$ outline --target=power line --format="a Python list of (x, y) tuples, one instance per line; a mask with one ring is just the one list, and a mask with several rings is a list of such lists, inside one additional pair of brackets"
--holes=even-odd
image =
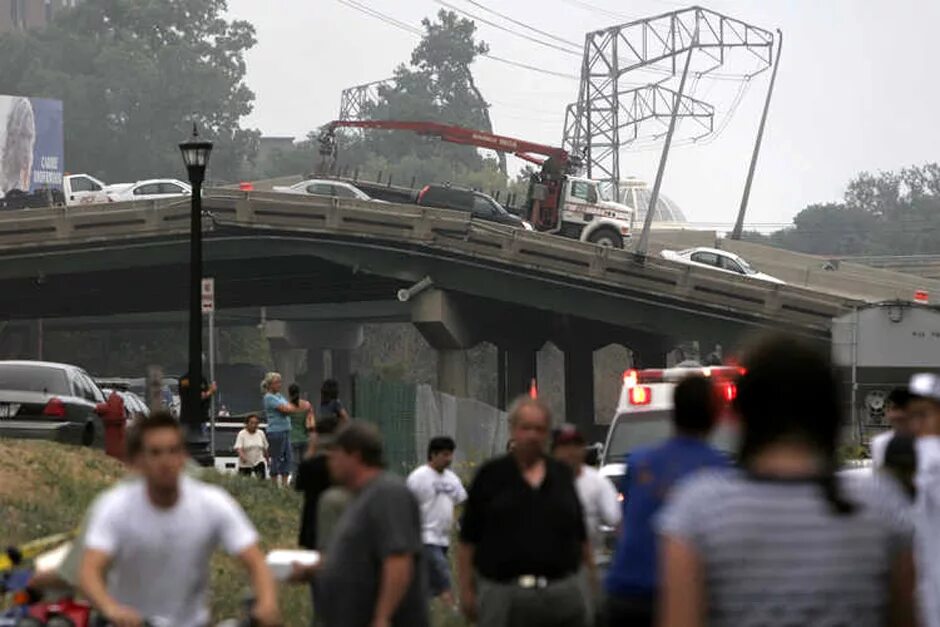
[(576, 51), (543, 40), (514, 30), (497, 23), (489, 20), (457, 7), (444, 0), (433, 0), (437, 3), (451, 10), (462, 14), (474, 20), (481, 22), (497, 29), (545, 47), (578, 57), (582, 56), (581, 52)]
[(497, 16), (512, 23), (564, 44), (571, 46), (577, 49), (581, 48), (580, 44), (534, 27), (488, 7), (477, 0), (464, 0), (467, 2), (487, 12)]
[(608, 10), (589, 3), (582, 0), (563, 0), (563, 1), (593, 13), (602, 14), (613, 19), (631, 21), (633, 18), (624, 14)]
[[(423, 36), (424, 32), (419, 29), (372, 8), (361, 4), (355, 0), (336, 0), (343, 5), (377, 19), (387, 24), (419, 37)], [(546, 75), (575, 80), (580, 80), (580, 76), (549, 70), (496, 55), (487, 53), (480, 56), (487, 59), (522, 69)]]
[(392, 17), (353, 0), (336, 0), (341, 4), (375, 18), (388, 24), (415, 35), (420, 36), (424, 34), (419, 29), (408, 24), (400, 21)]

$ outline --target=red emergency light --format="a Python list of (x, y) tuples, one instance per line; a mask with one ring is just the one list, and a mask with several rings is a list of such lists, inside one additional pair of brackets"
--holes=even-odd
[(722, 386), (721, 393), (722, 397), (725, 401), (730, 402), (734, 401), (737, 395), (737, 386), (733, 383), (727, 383)]
[(638, 371), (635, 369), (629, 369), (624, 372), (623, 376), (623, 380), (624, 384), (630, 387), (637, 385), (638, 381)]
[(651, 388), (644, 386), (636, 386), (629, 389), (629, 400), (632, 405), (649, 405), (651, 402)]

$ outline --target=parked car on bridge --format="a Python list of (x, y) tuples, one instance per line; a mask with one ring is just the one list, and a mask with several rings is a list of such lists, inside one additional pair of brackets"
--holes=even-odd
[(276, 186), (272, 187), (272, 192), (296, 194), (326, 196), (340, 198), (356, 199), (364, 201), (385, 202), (380, 200), (374, 199), (353, 184), (342, 181), (323, 179), (309, 179), (290, 186)]
[(106, 399), (98, 386), (84, 370), (74, 365), (36, 361), (0, 361), (0, 437), (42, 439), (89, 446), (103, 442), (103, 425), (95, 407)]
[(469, 213), (475, 218), (523, 228), (527, 230), (533, 230), (532, 225), (518, 216), (510, 213), (493, 198), (481, 192), (461, 187), (446, 185), (427, 185), (417, 195), (417, 205), (449, 209)]
[(741, 257), (731, 252), (719, 249), (704, 247), (697, 247), (679, 251), (667, 250), (661, 250), (661, 256), (665, 259), (690, 265), (718, 270), (724, 272), (782, 285), (786, 283), (782, 280), (758, 271), (751, 266)]
[(157, 199), (190, 196), (192, 192), (190, 185), (177, 179), (151, 179), (134, 182), (110, 185), (106, 186), (105, 190), (109, 199), (113, 202)]

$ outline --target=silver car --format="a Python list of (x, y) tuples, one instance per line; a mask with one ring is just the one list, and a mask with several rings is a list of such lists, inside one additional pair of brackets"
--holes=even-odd
[(100, 445), (103, 441), (103, 426), (97, 407), (106, 400), (99, 387), (84, 370), (76, 366), (58, 363), (34, 361), (0, 361), (0, 437), (15, 438), (44, 439), (87, 446)]

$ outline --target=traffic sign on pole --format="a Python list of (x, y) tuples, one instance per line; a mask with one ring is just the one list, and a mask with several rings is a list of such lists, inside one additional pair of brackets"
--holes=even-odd
[(214, 289), (214, 278), (203, 278), (201, 286), (201, 301), (202, 313), (206, 314), (207, 313), (214, 312), (215, 308)]

